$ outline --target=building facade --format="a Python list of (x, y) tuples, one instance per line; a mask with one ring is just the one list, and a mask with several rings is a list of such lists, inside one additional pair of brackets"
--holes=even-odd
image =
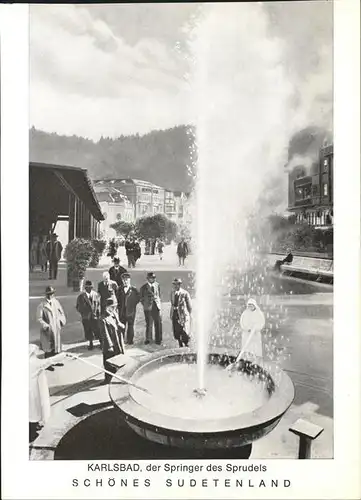
[(109, 179), (99, 180), (94, 182), (97, 190), (107, 187), (111, 187), (116, 189), (120, 192), (124, 194), (132, 205), (133, 209), (133, 220), (146, 215), (153, 215), (157, 213), (164, 213), (164, 196), (165, 190), (161, 187), (146, 181), (135, 179), (125, 178), (127, 179)]
[(173, 191), (165, 190), (165, 200), (164, 204), (165, 208), (165, 215), (170, 219), (177, 223), (185, 223), (189, 222), (188, 219), (189, 210), (188, 209), (189, 199), (189, 195), (190, 194), (178, 191)]
[(134, 207), (126, 195), (122, 193), (119, 189), (101, 184), (97, 184), (94, 189), (102, 211), (104, 219), (100, 225), (100, 230), (102, 237), (107, 239), (116, 237), (116, 232), (113, 228), (109, 227), (114, 223), (121, 220), (127, 222), (134, 222)]
[(333, 225), (333, 145), (323, 147), (320, 151), (318, 159), (313, 162), (311, 166), (306, 166), (301, 163), (290, 170), (288, 174), (289, 178), (288, 183), (288, 210), (295, 213), (297, 223), (307, 223), (314, 226), (320, 226), (324, 227)]

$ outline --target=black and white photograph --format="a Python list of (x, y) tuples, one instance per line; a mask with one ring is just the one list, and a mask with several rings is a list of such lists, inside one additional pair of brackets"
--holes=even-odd
[(30, 460), (68, 460), (178, 458), (333, 458), (333, 89), (332, 58), (333, 7), (331, 2), (256, 3), (30, 6), (30, 243), (29, 315), (30, 325)]
[[(356, 339), (350, 316), (359, 292), (338, 288), (334, 273), (349, 256), (345, 239), (340, 261), (334, 234), (346, 219), (338, 215), (336, 168), (346, 177), (349, 158), (337, 157), (337, 132), (347, 125), (337, 122), (335, 90), (335, 2), (326, 0), (305, 1), (72, 4), (28, 4), (28, 160), (25, 166), (27, 206), (17, 216), (12, 235), (2, 236), (3, 243), (21, 247), (22, 258), (12, 277), (27, 296), (29, 334), (26, 363), (28, 400), (22, 403), (29, 468), (56, 467), (64, 462), (75, 471), (66, 480), (67, 498), (113, 497), (143, 498), (148, 489), (150, 498), (212, 498), (250, 496), (254, 498), (304, 498), (292, 491), (291, 475), (276, 463), (303, 460), (328, 467), (337, 459), (338, 419), (343, 412), (334, 406), (342, 387), (334, 385), (341, 337), (355, 353)], [(349, 310), (337, 315), (337, 295), (350, 296)], [(355, 482), (349, 492), (343, 498), (358, 498)], [(332, 498), (320, 486), (320, 498)], [(62, 487), (47, 498), (60, 498)], [(343, 391), (349, 395), (351, 374)], [(16, 317), (12, 317), (13, 336), (17, 327)]]

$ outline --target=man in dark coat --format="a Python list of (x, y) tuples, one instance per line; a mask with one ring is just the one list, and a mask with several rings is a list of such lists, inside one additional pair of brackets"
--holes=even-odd
[(122, 283), (119, 287), (117, 292), (118, 306), (118, 312), (120, 321), (125, 325), (126, 333), (125, 343), (130, 345), (133, 344), (134, 336), (134, 325), (137, 305), (140, 300), (140, 294), (136, 287), (132, 286), (130, 274), (126, 272), (122, 276)]
[(276, 271), (280, 272), (281, 265), (286, 264), (291, 264), (293, 261), (293, 256), (292, 252), (290, 248), (288, 248), (287, 251), (287, 255), (284, 259), (276, 261), (274, 268)]
[(146, 324), (145, 344), (149, 344), (152, 340), (153, 326), (153, 322), (155, 329), (155, 343), (161, 346), (162, 340), (162, 327), (161, 304), (160, 286), (156, 279), (156, 275), (152, 272), (147, 273), (147, 282), (140, 288), (140, 300), (143, 306)]
[(133, 253), (134, 251), (134, 268), (136, 263), (141, 257), (141, 249), (140, 244), (136, 239), (134, 242)]
[(98, 287), (98, 292), (100, 296), (101, 315), (105, 312), (106, 305), (106, 301), (108, 298), (112, 298), (116, 305), (117, 303), (116, 294), (118, 287), (117, 283), (111, 280), (110, 277), (109, 272), (103, 272), (103, 281), (99, 282)]
[(57, 279), (58, 267), (58, 263), (61, 258), (62, 253), (63, 249), (61, 242), (57, 240), (58, 235), (54, 233), (51, 237), (46, 246), (46, 253), (48, 258), (49, 264), (49, 279)]
[(128, 261), (128, 267), (130, 268), (135, 267), (135, 243), (133, 238), (128, 238), (125, 242), (125, 248)]
[(177, 247), (177, 253), (179, 260), (179, 266), (184, 265), (186, 257), (187, 257), (189, 253), (189, 249), (188, 244), (185, 240), (185, 238), (182, 238)]
[[(116, 304), (111, 297), (106, 300), (105, 309), (100, 321), (100, 332), (102, 344), (104, 369), (114, 374), (118, 370), (114, 366), (108, 363), (108, 359), (120, 354), (124, 354), (124, 342), (123, 338), (124, 326), (119, 320), (116, 310)], [(111, 375), (106, 373), (105, 376), (105, 383), (109, 383), (111, 380)]]
[(80, 313), (84, 330), (85, 337), (89, 342), (88, 350), (93, 349), (93, 341), (97, 338), (99, 338), (99, 327), (100, 305), (100, 299), (98, 294), (93, 289), (92, 281), (87, 280), (85, 283), (85, 291), (81, 292), (77, 298), (76, 307), (77, 311)]
[(125, 268), (120, 265), (120, 260), (117, 256), (113, 259), (114, 264), (109, 270), (110, 280), (116, 282), (118, 286), (122, 285), (122, 275), (128, 271)]

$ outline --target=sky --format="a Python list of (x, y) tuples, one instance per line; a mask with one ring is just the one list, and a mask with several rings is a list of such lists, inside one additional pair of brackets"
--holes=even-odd
[[(78, 135), (96, 140), (101, 136), (114, 137), (138, 133), (142, 135), (154, 130), (165, 129), (179, 125), (194, 123), (194, 112), (187, 76), (191, 70), (190, 56), (187, 44), (187, 27), (192, 18), (202, 9), (202, 4), (188, 3), (159, 4), (58, 5), (30, 5), (30, 112), (31, 126), (50, 132), (68, 135)], [(303, 122), (332, 128), (332, 2), (305, 1), (301, 2), (271, 2), (263, 5), (270, 39), (276, 38), (282, 42), (284, 67), (293, 88), (292, 105), (297, 110), (302, 110)]]

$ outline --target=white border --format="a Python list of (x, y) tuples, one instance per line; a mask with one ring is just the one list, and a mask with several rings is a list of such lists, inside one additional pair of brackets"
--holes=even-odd
[[(2, 342), (2, 499), (127, 498), (246, 498), (347, 499), (361, 498), (360, 471), (361, 430), (360, 407), (361, 381), (359, 312), (360, 296), (360, 149), (359, 102), (360, 82), (360, 0), (336, 0), (335, 9), (335, 255), (336, 262), (334, 334), (335, 459), (306, 461), (288, 460), (262, 461), (270, 470), (261, 477), (282, 477), (291, 479), (293, 487), (286, 489), (244, 489), (222, 488), (193, 489), (139, 488), (118, 490), (114, 488), (71, 488), (71, 477), (87, 477), (86, 462), (29, 462), (28, 457), (28, 425), (26, 421), (28, 394), (28, 287), (27, 283), (28, 193), (28, 5), (2, 5), (0, 14), (1, 30), (1, 152), (2, 286)], [(163, 481), (164, 475), (153, 475), (155, 481)], [(90, 476), (108, 478), (113, 474), (104, 474)]]

